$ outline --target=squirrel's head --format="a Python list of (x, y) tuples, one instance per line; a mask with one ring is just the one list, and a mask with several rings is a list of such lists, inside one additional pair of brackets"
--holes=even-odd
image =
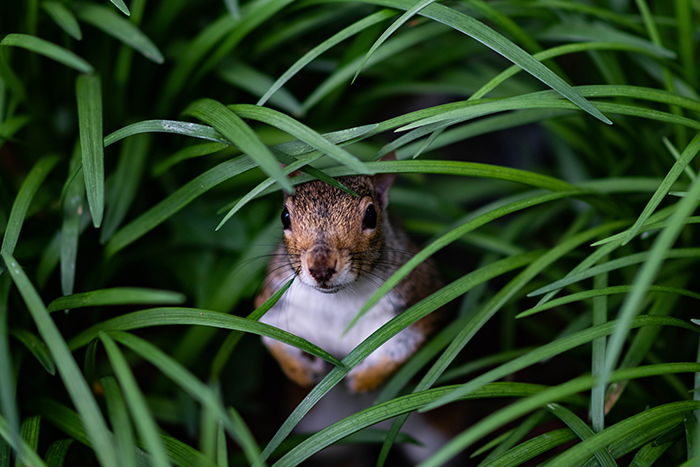
[(364, 274), (371, 274), (374, 265), (381, 255), (384, 239), (384, 232), (387, 227), (386, 209), (388, 202), (388, 191), (395, 178), (395, 174), (379, 174), (374, 176), (354, 176), (342, 177), (337, 180), (360, 196), (354, 196), (321, 181), (312, 181), (297, 186), (293, 194), (286, 196), (281, 218), (284, 231), (284, 241), (291, 265), (302, 282), (323, 292), (332, 293), (355, 281)]

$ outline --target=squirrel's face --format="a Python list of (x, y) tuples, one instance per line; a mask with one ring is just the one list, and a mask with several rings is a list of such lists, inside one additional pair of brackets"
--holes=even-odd
[(294, 193), (286, 197), (281, 217), (284, 233), (284, 241), (291, 265), (301, 282), (323, 292), (332, 293), (355, 281), (364, 275), (370, 276), (375, 263), (380, 257), (383, 244), (383, 228), (388, 189), (393, 179), (393, 175), (378, 175), (373, 177), (365, 176), (342, 177), (338, 180), (360, 196), (353, 196), (322, 181), (313, 181), (297, 186)]

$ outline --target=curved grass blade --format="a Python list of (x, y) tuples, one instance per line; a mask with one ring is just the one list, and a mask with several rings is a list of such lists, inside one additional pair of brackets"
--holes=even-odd
[[(51, 421), (56, 427), (81, 443), (90, 446), (90, 442), (87, 437), (80, 419), (77, 414), (68, 408), (50, 399), (42, 399), (38, 401), (37, 407), (42, 416), (46, 419)], [(202, 466), (203, 467), (215, 467), (214, 463), (206, 457), (188, 445), (176, 439), (161, 433), (161, 438), (170, 459), (174, 463), (180, 467)], [(145, 453), (139, 449), (137, 452), (137, 463), (140, 465), (150, 465), (151, 460), (147, 457)]]
[(653, 439), (662, 434), (675, 425), (681, 423), (689, 411), (700, 408), (700, 401), (682, 401), (669, 403), (648, 409), (627, 418), (622, 421), (583, 441), (551, 460), (547, 465), (575, 465), (585, 461), (593, 450), (604, 449), (612, 443), (619, 443), (632, 444), (632, 447), (638, 446)]
[(436, 0), (419, 0), (416, 4), (406, 11), (390, 25), (372, 45), (359, 64), (354, 76), (351, 81), (352, 85), (374, 52), (395, 32), (403, 25), (416, 15), (419, 11), (426, 7)]
[(76, 93), (77, 99), (81, 154), (82, 154), (82, 170), (84, 178), (88, 203), (94, 226), (99, 228), (101, 224), (104, 210), (104, 156), (102, 118), (102, 100), (100, 78), (96, 75), (80, 75), (76, 81)]
[[(578, 107), (604, 123), (611, 124), (612, 122), (561, 78), (518, 46), (483, 23), (456, 10), (441, 4), (432, 3), (421, 10), (419, 14), (444, 24), (475, 39), (512, 62), (548, 86)], [(408, 10), (412, 7), (411, 0), (363, 0), (363, 2), (404, 10)]]
[(270, 151), (259, 139), (252, 129), (235, 113), (222, 104), (211, 99), (202, 99), (191, 104), (183, 113), (193, 116), (211, 125), (225, 137), (253, 159), (260, 167), (264, 171), (287, 191), (292, 192), (292, 186), (282, 170), (278, 162)]
[(21, 342), (34, 356), (42, 366), (49, 374), (54, 375), (56, 368), (52, 357), (45, 343), (32, 333), (24, 329), (19, 328), (15, 328), (9, 333), (15, 338)]
[(136, 445), (130, 420), (129, 419), (128, 410), (120, 389), (114, 377), (109, 376), (100, 379), (100, 383), (104, 389), (105, 399), (108, 415), (115, 434), (115, 442), (119, 456), (119, 465), (127, 467), (136, 467)]
[(641, 307), (642, 302), (647, 292), (665, 259), (679, 235), (685, 225), (685, 221), (694, 211), (700, 200), (700, 179), (696, 179), (691, 185), (687, 196), (677, 203), (676, 209), (669, 219), (668, 224), (663, 230), (652, 246), (649, 252), (649, 259), (641, 267), (632, 284), (632, 290), (627, 296), (618, 314), (620, 323), (611, 337), (606, 353), (605, 363), (601, 373), (599, 384), (603, 388), (607, 383), (608, 377), (616, 365), (626, 337), (629, 331), (629, 324)]
[(187, 122), (168, 120), (145, 120), (128, 125), (107, 135), (104, 139), (104, 146), (106, 147), (130, 136), (142, 133), (153, 133), (153, 132), (177, 134), (215, 142), (219, 143), (230, 144), (228, 140), (210, 126)]
[[(225, 365), (239, 340), (243, 337), (243, 333), (234, 331), (229, 334), (219, 348), (212, 362), (211, 369), (211, 379), (215, 381), (219, 379), (221, 373)], [(292, 278), (273, 294), (259, 307), (248, 315), (246, 318), (251, 320), (258, 321), (270, 309), (274, 306), (289, 288), (295, 279)]]
[(127, 6), (124, 2), (123, 0), (110, 0), (112, 4), (114, 4), (121, 12), (127, 16), (130, 16), (131, 14), (128, 7)]
[[(631, 285), (605, 287), (579, 292), (555, 299), (549, 301), (541, 305), (538, 305), (522, 312), (515, 316), (515, 318), (522, 318), (563, 305), (583, 300), (604, 296), (629, 293), (631, 289)], [(675, 287), (653, 285), (649, 287), (648, 291), (652, 292), (674, 294), (680, 295), (700, 300), (700, 294), (689, 290)]]
[[(365, 409), (337, 422), (306, 439), (286, 454), (275, 463), (274, 467), (285, 467), (298, 465), (315, 453), (349, 435), (374, 424), (392, 417), (414, 411), (450, 390), (453, 386), (441, 387), (403, 396)], [(527, 397), (542, 391), (543, 386), (524, 383), (512, 383), (494, 383), (469, 396), (470, 399), (494, 398), (499, 397)]]
[(236, 413), (236, 417), (232, 419), (228, 417), (220, 399), (204, 384), (171, 357), (167, 355), (158, 348), (146, 341), (131, 334), (116, 331), (108, 333), (113, 339), (132, 350), (155, 366), (176, 384), (180, 386), (192, 397), (212, 411), (242, 447), (249, 463), (258, 466), (263, 465), (258, 448), (243, 421)]
[[(19, 448), (21, 440), (19, 433), (20, 420), (18, 407), (16, 401), (16, 390), (15, 373), (10, 352), (8, 326), (8, 309), (9, 289), (11, 281), (7, 275), (0, 276), (0, 379), (4, 382), (0, 387), (0, 406), (2, 413), (6, 419), (6, 433), (1, 436), (7, 441), (8, 445), (14, 447), (16, 451)], [(9, 459), (9, 447), (7, 453)], [(25, 454), (20, 453), (20, 457)]]
[[(580, 418), (566, 407), (556, 403), (551, 403), (547, 405), (547, 409), (556, 416), (563, 422), (582, 440), (588, 439), (595, 435), (594, 431)], [(595, 451), (594, 455), (599, 465), (607, 467), (618, 466), (611, 454), (607, 451), (606, 446)]]
[(87, 344), (101, 332), (138, 329), (146, 327), (172, 325), (199, 325), (246, 332), (269, 337), (296, 347), (321, 358), (336, 366), (344, 365), (331, 355), (318, 347), (299, 337), (282, 330), (266, 324), (240, 317), (209, 310), (186, 308), (162, 307), (133, 312), (98, 323), (79, 334), (70, 341), (71, 348), (76, 349)]
[[(493, 413), (488, 417), (478, 422), (468, 429), (455, 437), (430, 458), (420, 466), (424, 467), (436, 467), (443, 464), (459, 452), (492, 431), (509, 422), (527, 413), (548, 403), (560, 400), (582, 391), (590, 390), (594, 383), (592, 376), (582, 376), (544, 390), (532, 396), (523, 399)], [(696, 364), (690, 363), (666, 363), (657, 365), (651, 365), (615, 371), (612, 377), (611, 381), (632, 379), (681, 372), (692, 372)], [(690, 410), (692, 402), (682, 402), (687, 405), (686, 410)], [(591, 455), (590, 449), (587, 455)]]
[(89, 63), (69, 50), (56, 45), (38, 37), (25, 34), (12, 33), (5, 36), (0, 42), (0, 46), (11, 46), (23, 48), (45, 56), (72, 68), (83, 73), (92, 73), (94, 69)]
[[(606, 262), (606, 263), (591, 267), (579, 273), (568, 275), (564, 278), (530, 292), (527, 296), (536, 296), (559, 289), (571, 284), (594, 276), (603, 273), (641, 263), (648, 264), (651, 252), (647, 252), (637, 253)], [(664, 252), (663, 258), (667, 259), (684, 258), (695, 258), (700, 256), (700, 249), (696, 248), (679, 248)]]
[(108, 242), (105, 250), (107, 255), (112, 255), (150, 231), (173, 215), (196, 198), (217, 185), (256, 166), (255, 162), (247, 156), (242, 156), (219, 164), (193, 179), (181, 187), (165, 199), (116, 232)]
[(116, 467), (116, 455), (110, 434), (100, 410), (89, 388), (58, 329), (48, 313), (38, 294), (17, 262), (10, 255), (4, 254), (2, 256), (11, 276), (26, 304), (43, 340), (49, 348), (67, 391), (79, 412), (96, 455), (102, 466)]
[(33, 451), (36, 452), (38, 448), (41, 423), (41, 417), (36, 415), (35, 416), (31, 416), (24, 419), (20, 427), (21, 437), (26, 442), (28, 447)]
[(330, 142), (310, 128), (305, 125), (282, 113), (272, 109), (246, 104), (238, 104), (227, 107), (241, 117), (260, 121), (275, 127), (290, 134), (311, 147), (332, 158), (351, 169), (362, 174), (373, 174), (372, 170), (354, 156), (343, 149)]
[(680, 157), (666, 175), (661, 183), (645, 207), (643, 211), (632, 226), (628, 230), (622, 242), (623, 245), (627, 244), (639, 231), (654, 211), (667, 195), (673, 185), (678, 179), (680, 175), (695, 157), (700, 150), (700, 134), (697, 134), (690, 142), (682, 153)]
[(20, 458), (24, 464), (34, 466), (45, 467), (46, 465), (36, 452), (29, 445), (24, 439), (14, 437), (9, 429), (7, 421), (0, 414), (0, 435), (8, 444), (14, 448), (15, 452), (18, 452)]
[(84, 217), (85, 205), (85, 183), (80, 180), (82, 170), (80, 148), (77, 144), (69, 164), (68, 176), (62, 191), (62, 210), (63, 216), (60, 234), (60, 266), (61, 290), (64, 295), (73, 293), (78, 249), (79, 238)]
[[(258, 97), (262, 96), (273, 83), (272, 79), (267, 75), (242, 62), (233, 62), (219, 68), (218, 73), (220, 78), (229, 84), (247, 91)], [(275, 106), (298, 117), (302, 111), (300, 102), (287, 89), (281, 88), (276, 91), (270, 98), (270, 103)]]
[(340, 31), (333, 36), (313, 48), (298, 60), (277, 79), (267, 91), (258, 101), (256, 105), (262, 106), (283, 86), (294, 76), (309, 63), (325, 52), (344, 40), (360, 32), (369, 27), (397, 14), (390, 10), (380, 10), (356, 22)]
[(105, 349), (112, 368), (115, 373), (135, 425), (148, 451), (151, 455), (153, 465), (157, 467), (166, 467), (170, 465), (166, 452), (159, 434), (158, 428), (152, 414), (147, 405), (143, 394), (140, 390), (124, 356), (112, 339), (106, 333), (100, 333), (99, 337)]
[(225, 149), (231, 147), (227, 144), (217, 143), (202, 143), (183, 147), (171, 155), (155, 163), (151, 170), (151, 174), (156, 177), (163, 175), (166, 172), (175, 165), (186, 160), (193, 158), (215, 154), (224, 150)]
[(139, 29), (130, 21), (120, 16), (110, 9), (104, 6), (93, 3), (78, 3), (75, 8), (75, 12), (78, 18), (82, 21), (92, 25), (134, 49), (153, 62), (160, 64), (165, 61), (160, 51), (154, 43)]
[(53, 442), (47, 449), (44, 460), (45, 459), (47, 467), (63, 467), (65, 459), (69, 449), (73, 443), (73, 439), (64, 439)]
[(362, 307), (348, 325), (348, 329), (385, 295), (416, 267), (424, 261), (431, 255), (469, 232), (496, 219), (517, 211), (543, 203), (580, 195), (583, 192), (565, 191), (545, 194), (536, 193), (500, 207), (473, 218), (444, 234), (424, 248), (394, 272), (372, 295)]
[(9, 255), (13, 254), (29, 207), (34, 196), (44, 181), (47, 176), (59, 160), (58, 156), (47, 156), (39, 160), (33, 167), (23, 182), (14, 200), (0, 248), (0, 252)]
[(524, 464), (529, 460), (553, 449), (563, 444), (574, 440), (577, 436), (569, 429), (565, 428), (550, 431), (546, 433), (533, 437), (502, 453), (496, 458), (484, 463), (480, 464), (480, 467), (504, 467)]
[(68, 34), (77, 40), (82, 40), (82, 33), (78, 22), (73, 14), (64, 4), (57, 1), (45, 1), (41, 3), (42, 7), (54, 21), (58, 25)]
[(171, 291), (154, 289), (130, 287), (118, 287), (116, 288), (101, 289), (57, 298), (49, 304), (47, 308), (49, 312), (79, 308), (112, 305), (139, 305), (162, 304), (182, 304), (185, 300), (185, 296), (180, 293)]
[(107, 211), (104, 224), (100, 234), (100, 242), (105, 244), (122, 222), (136, 196), (146, 163), (150, 147), (150, 137), (144, 135), (129, 139), (123, 144), (116, 170), (107, 185)]
[(311, 391), (301, 403), (296, 407), (266, 446), (263, 452), (263, 458), (269, 457), (290, 433), (303, 416), (355, 366), (365, 359), (369, 354), (399, 332), (430, 313), (480, 284), (524, 265), (536, 258), (539, 253), (526, 253), (518, 256), (494, 262), (465, 275), (450, 285), (443, 288), (404, 311), (385, 324), (352, 350), (343, 360), (344, 367), (333, 368)]

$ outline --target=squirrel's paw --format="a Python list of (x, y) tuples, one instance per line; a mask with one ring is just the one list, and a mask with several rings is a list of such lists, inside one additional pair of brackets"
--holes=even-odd
[(352, 392), (361, 393), (371, 391), (377, 388), (400, 366), (399, 362), (394, 361), (387, 357), (379, 359), (373, 359), (369, 358), (349, 372), (346, 378), (346, 383), (348, 387)]
[(328, 364), (320, 358), (281, 343), (275, 342), (267, 345), (271, 352), (280, 365), (287, 377), (304, 387), (313, 385), (322, 379), (328, 368)]

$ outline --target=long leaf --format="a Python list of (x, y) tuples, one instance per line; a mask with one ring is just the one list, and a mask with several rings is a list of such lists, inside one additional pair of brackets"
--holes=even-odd
[(292, 187), (288, 179), (284, 174), (277, 161), (267, 147), (262, 143), (254, 132), (243, 120), (221, 103), (210, 99), (204, 99), (192, 103), (183, 113), (191, 115), (211, 125), (225, 137), (253, 159), (269, 176), (273, 178), (287, 191), (291, 191)]
[(102, 95), (100, 79), (97, 75), (82, 75), (77, 78), (76, 89), (82, 160), (82, 170), (84, 178), (88, 203), (92, 217), (94, 226), (99, 227), (102, 221), (104, 206), (104, 156), (102, 128)]
[(136, 304), (140, 305), (155, 304), (179, 304), (184, 302), (185, 296), (178, 292), (163, 290), (140, 288), (119, 287), (115, 288), (103, 289), (90, 291), (62, 297), (56, 299), (49, 304), (47, 308), (49, 312), (79, 308), (110, 305), (121, 305)]
[(36, 291), (19, 265), (11, 256), (4, 254), (2, 256), (13, 280), (24, 300), (43, 340), (49, 348), (64, 384), (86, 427), (87, 435), (94, 447), (95, 454), (103, 466), (116, 466), (116, 455), (110, 434), (100, 410), (89, 388), (59, 331), (49, 314)]
[(45, 56), (84, 73), (89, 73), (93, 72), (93, 67), (83, 59), (70, 51), (38, 37), (25, 34), (12, 33), (7, 35), (0, 41), (0, 45), (5, 46), (11, 46), (23, 48)]

